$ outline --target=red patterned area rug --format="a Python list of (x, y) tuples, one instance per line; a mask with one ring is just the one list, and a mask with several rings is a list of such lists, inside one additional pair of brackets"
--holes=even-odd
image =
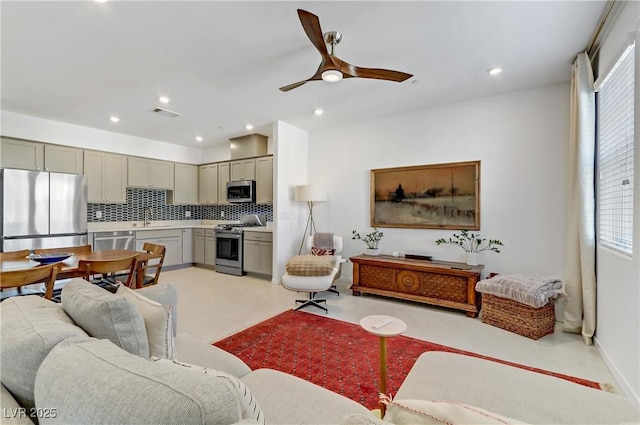
[[(378, 408), (379, 368), (379, 337), (367, 333), (358, 325), (299, 311), (289, 310), (238, 333), (219, 341), (215, 345), (239, 357), (253, 369), (270, 368), (294, 375), (352, 399), (371, 409)], [(444, 351), (477, 357), (561, 378), (593, 388), (601, 389), (599, 383), (513, 363), (404, 336), (398, 336), (387, 339), (388, 378), (387, 385), (388, 392), (395, 395), (417, 358), (426, 351)]]

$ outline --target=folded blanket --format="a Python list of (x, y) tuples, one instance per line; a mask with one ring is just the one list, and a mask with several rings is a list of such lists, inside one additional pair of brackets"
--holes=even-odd
[(529, 275), (509, 274), (511, 275), (498, 275), (492, 278), (479, 281), (476, 285), (476, 291), (512, 300), (537, 308), (545, 306), (548, 302), (556, 298), (560, 295), (566, 295), (563, 288), (563, 283), (560, 279), (553, 277), (549, 277)]
[(285, 268), (289, 275), (298, 276), (323, 276), (330, 275), (333, 270), (335, 259), (331, 256), (298, 255), (291, 258), (287, 263)]

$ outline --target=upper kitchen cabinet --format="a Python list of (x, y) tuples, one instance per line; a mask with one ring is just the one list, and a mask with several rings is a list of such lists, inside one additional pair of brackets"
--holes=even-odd
[(126, 203), (127, 161), (127, 157), (123, 155), (113, 154), (105, 152), (92, 151), (84, 150), (84, 174), (87, 178), (87, 195), (89, 203)]
[(255, 158), (256, 166), (256, 204), (273, 204), (273, 156)]
[(174, 163), (165, 161), (155, 160), (137, 157), (128, 157), (128, 186), (145, 188), (174, 190)]
[(173, 193), (169, 197), (169, 203), (175, 204), (190, 205), (198, 204), (198, 166), (175, 163), (174, 187)]
[(205, 165), (200, 165), (198, 170), (199, 174), (198, 189), (198, 203), (203, 205), (210, 204), (218, 204), (218, 177), (219, 169), (218, 164), (207, 164)]
[(12, 168), (34, 170), (44, 170), (44, 144), (40, 143), (17, 139), (3, 137), (0, 138), (1, 144), (0, 148), (1, 160), (0, 164), (2, 168)]
[(228, 204), (226, 197), (227, 191), (226, 185), (230, 180), (230, 163), (226, 162), (224, 163), (219, 163), (218, 166), (218, 204), (223, 205)]
[(83, 150), (81, 149), (59, 145), (47, 144), (18, 139), (8, 138), (3, 137), (1, 140), (2, 144), (1, 148), (2, 156), (1, 164), (2, 168), (13, 168), (66, 173), (75, 174), (83, 174)]
[(244, 160), (232, 161), (230, 163), (230, 181), (249, 180), (255, 180), (255, 171), (256, 163), (255, 159), (242, 159)]
[(83, 150), (81, 149), (64, 146), (48, 144), (44, 144), (44, 161), (45, 171), (78, 174), (83, 174)]

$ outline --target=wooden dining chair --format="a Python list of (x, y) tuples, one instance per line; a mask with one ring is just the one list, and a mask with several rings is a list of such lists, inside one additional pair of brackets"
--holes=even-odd
[[(109, 274), (113, 274), (127, 270), (127, 278), (125, 284), (129, 287), (135, 288), (135, 283), (134, 279), (138, 254), (133, 254), (129, 256), (114, 260), (80, 260), (78, 264), (78, 269), (84, 273), (85, 280), (89, 281), (105, 288), (114, 287), (114, 282), (110, 282), (107, 278)], [(95, 275), (101, 275), (100, 279), (91, 281), (91, 277)]]
[(14, 251), (4, 252), (0, 252), (0, 261), (22, 260), (29, 256), (30, 252), (28, 249), (24, 249), (26, 250)]
[(55, 248), (51, 248), (35, 249), (33, 254), (57, 253), (64, 253), (81, 254), (88, 253), (92, 252), (92, 246), (88, 244), (86, 245), (74, 246)]
[(53, 294), (53, 289), (56, 277), (62, 267), (61, 263), (52, 263), (54, 264), (44, 265), (32, 268), (1, 272), (0, 270), (0, 288), (4, 289), (15, 288), (17, 289), (23, 286), (44, 282), (45, 284), (45, 290), (44, 297), (47, 299), (51, 299)]
[[(166, 246), (150, 243), (144, 243), (143, 248), (144, 252), (160, 255), (159, 261), (155, 262), (148, 261), (140, 265), (138, 272), (143, 274), (143, 286), (152, 285), (157, 284), (166, 254)], [(154, 274), (146, 274), (150, 271), (155, 269)]]

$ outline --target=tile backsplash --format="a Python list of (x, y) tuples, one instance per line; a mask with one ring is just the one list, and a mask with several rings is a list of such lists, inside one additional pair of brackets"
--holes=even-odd
[[(268, 221), (273, 221), (273, 205), (240, 204), (218, 205), (166, 205), (166, 190), (157, 190), (133, 188), (126, 188), (126, 204), (118, 204), (89, 203), (87, 208), (88, 222), (115, 222), (143, 220), (143, 212), (146, 207), (150, 207), (153, 212), (150, 220), (239, 220), (242, 214), (264, 214)], [(102, 218), (98, 219), (96, 215), (98, 211), (102, 211)], [(185, 211), (191, 211), (191, 217), (185, 217)], [(220, 216), (224, 211), (224, 217)]]

